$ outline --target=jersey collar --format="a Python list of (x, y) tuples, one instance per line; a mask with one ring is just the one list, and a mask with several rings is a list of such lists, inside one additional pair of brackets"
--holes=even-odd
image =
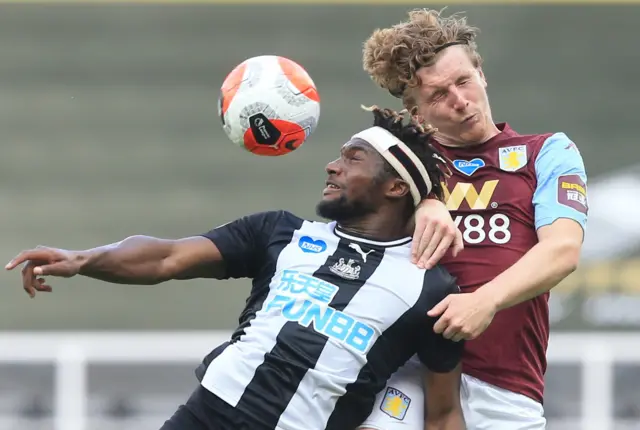
[(411, 237), (407, 237), (399, 239), (392, 241), (378, 241), (365, 236), (361, 235), (351, 232), (345, 232), (336, 222), (333, 231), (334, 229), (334, 234), (339, 237), (346, 239), (370, 245), (382, 247), (392, 247), (404, 245), (409, 243), (413, 240)]

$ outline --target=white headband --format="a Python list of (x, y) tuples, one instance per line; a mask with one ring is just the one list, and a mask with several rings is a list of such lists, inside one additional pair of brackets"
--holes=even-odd
[(416, 206), (431, 192), (432, 184), (425, 167), (413, 151), (409, 149), (407, 145), (384, 128), (374, 126), (355, 134), (352, 138), (356, 138), (364, 140), (374, 147), (396, 171), (404, 181), (409, 184), (411, 194)]

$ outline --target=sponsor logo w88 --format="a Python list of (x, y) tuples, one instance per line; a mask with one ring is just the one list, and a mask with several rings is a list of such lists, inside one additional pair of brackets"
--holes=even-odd
[[(462, 231), (464, 242), (470, 244), (478, 244), (487, 240), (496, 244), (506, 244), (511, 240), (510, 220), (506, 215), (499, 213), (484, 216), (476, 212), (476, 214), (458, 215), (454, 218), (456, 226)], [(493, 200), (494, 192), (500, 181), (496, 180), (488, 180), (478, 190), (473, 184), (458, 182), (451, 191), (444, 182), (443, 185), (444, 197), (448, 210), (455, 211), (465, 206), (472, 210), (484, 211), (490, 208), (494, 209), (498, 207), (498, 203)]]
[(457, 215), (454, 220), (457, 227), (461, 230), (464, 242), (470, 244), (478, 244), (483, 242), (488, 239), (491, 242), (497, 244), (505, 244), (509, 242), (511, 238), (511, 233), (509, 229), (510, 225), (510, 220), (505, 214), (497, 213), (488, 217), (485, 222), (485, 217), (479, 214)]

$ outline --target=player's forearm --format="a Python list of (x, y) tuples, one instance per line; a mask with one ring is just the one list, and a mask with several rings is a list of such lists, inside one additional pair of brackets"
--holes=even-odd
[(574, 241), (558, 239), (560, 240), (548, 240), (538, 243), (515, 264), (479, 289), (476, 293), (484, 295), (488, 300), (493, 300), (497, 309), (500, 310), (508, 308), (535, 297), (550, 290), (563, 279), (574, 271), (578, 264), (581, 246)]
[(425, 419), (425, 430), (465, 430), (466, 428), (461, 408), (452, 408), (445, 411), (429, 411), (428, 415)]
[(166, 266), (166, 260), (171, 254), (174, 245), (170, 241), (144, 236), (132, 236), (120, 242), (84, 251), (77, 253), (81, 263), (79, 274), (111, 283), (147, 285), (153, 285), (170, 279), (169, 271)]

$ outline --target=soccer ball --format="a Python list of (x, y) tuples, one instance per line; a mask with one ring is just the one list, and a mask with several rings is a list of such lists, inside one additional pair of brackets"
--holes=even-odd
[(291, 60), (280, 56), (258, 56), (246, 60), (234, 68), (225, 79), (221, 88), (218, 108), (224, 131), (233, 143), (255, 154), (265, 156), (280, 156), (291, 152), (300, 147), (316, 129), (320, 112), (320, 99), (314, 82), (303, 67)]

